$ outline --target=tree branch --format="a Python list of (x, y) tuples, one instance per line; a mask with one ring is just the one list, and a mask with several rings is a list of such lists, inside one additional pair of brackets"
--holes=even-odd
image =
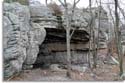
[(78, 0), (74, 3), (76, 4), (79, 3), (80, 0)]
[(71, 39), (71, 38), (74, 33), (76, 29), (73, 29), (72, 33), (70, 35), (70, 41)]
[(58, 0), (64, 8), (65, 6), (66, 8), (66, 3), (63, 3), (62, 0)]

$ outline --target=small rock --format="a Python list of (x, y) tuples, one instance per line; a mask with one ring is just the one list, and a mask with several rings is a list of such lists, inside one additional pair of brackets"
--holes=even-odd
[(94, 77), (96, 75), (93, 73), (91, 73), (90, 76)]
[(87, 68), (86, 66), (80, 67), (82, 66), (72, 65), (71, 68), (73, 70), (82, 71), (80, 72), (84, 72), (88, 69)]
[(53, 71), (59, 71), (60, 69), (58, 64), (52, 64), (51, 66), (50, 64), (50, 69)]

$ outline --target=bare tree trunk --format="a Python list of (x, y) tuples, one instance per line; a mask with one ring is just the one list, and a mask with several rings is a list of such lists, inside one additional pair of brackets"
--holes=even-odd
[(110, 40), (111, 42), (110, 38), (112, 38), (111, 33), (111, 21), (110, 24), (110, 28), (108, 28), (108, 39), (106, 43), (108, 47), (106, 48), (108, 49), (107, 56), (108, 57), (112, 56), (111, 45), (112, 47)]
[[(80, 0), (74, 0), (74, 2), (72, 10), (71, 18), (69, 17), (70, 15), (68, 13), (67, 3), (66, 0), (64, 0), (64, 4), (61, 0), (58, 1), (63, 5), (65, 9), (66, 21), (66, 29), (65, 27), (66, 33), (66, 41), (67, 47), (66, 45), (67, 49), (67, 65), (68, 67), (67, 76), (70, 77), (71, 67), (71, 56), (70, 45), (70, 41), (75, 29), (73, 31), (70, 36), (71, 26), (71, 21), (74, 15), (74, 12), (76, 5)], [(47, 2), (46, 1), (46, 3), (47, 3)]]
[(119, 60), (120, 65), (119, 63), (120, 73), (120, 77), (123, 73), (123, 56), (122, 52), (121, 39), (121, 34), (119, 26), (119, 22), (118, 9), (118, 0), (114, 0), (115, 2), (115, 28), (116, 32), (117, 46), (118, 52)]
[[(64, 0), (64, 3), (62, 0), (58, 0), (64, 8), (66, 10), (64, 12), (66, 16), (66, 28), (65, 26), (66, 34), (66, 41), (67, 55), (67, 65), (68, 67), (67, 76), (70, 77), (71, 65), (71, 56), (70, 45), (70, 41), (75, 29), (73, 30), (71, 34), (70, 35), (71, 27), (71, 21), (74, 15), (74, 12), (76, 5), (80, 0), (74, 0), (74, 3), (72, 9), (71, 19), (69, 16), (71, 15), (68, 14), (67, 1), (68, 0)], [(45, 2), (47, 5), (47, 1), (49, 0), (46, 0)]]
[(70, 77), (71, 65), (71, 57), (70, 44), (70, 29), (66, 29), (66, 38), (67, 42), (66, 40), (67, 46), (67, 65), (68, 67), (67, 76)]
[[(91, 40), (92, 35), (90, 34), (92, 34), (91, 29), (92, 20), (91, 18), (89, 25), (90, 29), (89, 27), (89, 34), (90, 32), (89, 39), (90, 37), (89, 46), (89, 52), (87, 56), (88, 59), (87, 59), (90, 69), (91, 67), (91, 57), (90, 59), (91, 53), (91, 48), (92, 38)], [(92, 17), (91, 4), (91, 0), (89, 0), (89, 4), (90, 10), (89, 12), (92, 19)]]
[(65, 27), (66, 31), (66, 40), (67, 54), (67, 68), (68, 68), (67, 72), (67, 76), (70, 77), (71, 65), (71, 57), (70, 44), (70, 38), (71, 40), (70, 36), (70, 32), (71, 28), (69, 23), (69, 19), (68, 10), (66, 2), (65, 3), (65, 8), (66, 22), (66, 29)]
[(98, 14), (98, 31), (97, 44), (96, 55), (97, 55), (99, 48), (99, 44), (100, 40), (99, 42), (100, 35), (99, 31), (100, 33), (100, 28), (101, 24), (100, 26), (101, 21), (100, 23), (100, 18), (101, 14), (100, 16), (101, 12), (101, 0), (100, 1), (100, 7), (98, 11), (99, 11)]
[(92, 13), (92, 22), (91, 26), (92, 30), (92, 38), (93, 44), (92, 45), (93, 53), (92, 51), (93, 57), (93, 68), (96, 68), (97, 62), (97, 55), (96, 48), (97, 50), (96, 43), (95, 32), (94, 28), (95, 30), (95, 15), (94, 17)]
[[(93, 59), (94, 64), (93, 62), (93, 68), (96, 68), (97, 63), (96, 62), (96, 53), (95, 40), (95, 34), (94, 27), (93, 27), (95, 23), (94, 22), (93, 20), (95, 19), (92, 13), (91, 4), (92, 4), (91, 0), (89, 0), (89, 3), (90, 11), (89, 11), (91, 18), (89, 25), (90, 29), (89, 27), (90, 32), (90, 36), (89, 47), (89, 52), (88, 59), (89, 67), (91, 67), (91, 61), (90, 57), (92, 53)], [(92, 50), (92, 51), (91, 52), (91, 50)]]
[[(98, 12), (99, 10), (98, 15), (98, 30), (97, 43), (97, 48), (96, 46), (96, 42), (94, 34), (95, 34), (93, 31), (93, 50), (94, 48), (93, 56), (93, 60), (94, 62), (93, 67), (96, 68), (97, 62), (97, 56), (99, 48), (99, 44), (100, 40), (99, 42), (100, 32), (99, 34), (100, 30), (100, 25), (101, 21), (100, 23), (101, 10), (101, 0), (100, 0), (99, 4), (100, 3), (99, 8)], [(98, 4), (98, 3), (97, 2), (97, 4)], [(94, 29), (93, 28), (93, 30), (94, 30)]]
[(96, 46), (95, 38), (95, 34), (94, 36), (95, 30), (94, 32), (94, 27), (92, 27), (92, 31), (93, 39), (93, 48), (92, 46), (93, 50), (93, 60), (94, 64), (93, 62), (93, 68), (96, 68), (97, 62), (97, 55), (96, 48), (95, 44)]

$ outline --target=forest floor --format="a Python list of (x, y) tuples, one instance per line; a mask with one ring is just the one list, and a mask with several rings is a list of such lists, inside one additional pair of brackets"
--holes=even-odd
[(104, 64), (106, 65), (101, 65), (94, 70), (92, 71), (88, 69), (89, 70), (85, 70), (87, 71), (85, 72), (72, 71), (71, 74), (71, 78), (68, 78), (66, 75), (66, 71), (54, 71), (54, 72), (48, 69), (42, 70), (44, 69), (37, 68), (39, 69), (26, 70), (24, 71), (20, 74), (9, 80), (10, 81), (120, 81), (118, 74), (119, 74), (119, 69), (117, 65), (108, 65)]
[[(22, 71), (23, 72), (18, 75), (8, 80), (9, 81), (122, 81), (119, 76), (119, 66), (117, 65), (105, 64), (101, 63), (99, 64), (98, 64), (96, 69), (91, 69), (90, 71), (90, 68), (88, 68), (83, 72), (81, 72), (73, 70), (71, 73), (71, 78), (68, 78), (66, 75), (66, 71), (68, 71), (63, 69), (62, 71), (53, 71), (49, 69), (46, 69), (38, 68), (30, 70), (26, 70)], [(124, 60), (123, 67), (125, 72), (125, 55), (123, 58), (124, 59), (123, 62)]]

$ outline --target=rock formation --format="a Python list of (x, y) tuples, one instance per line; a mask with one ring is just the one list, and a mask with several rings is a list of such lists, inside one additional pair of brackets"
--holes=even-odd
[[(107, 32), (110, 27), (110, 22), (109, 24), (107, 13), (104, 9), (105, 8), (98, 6), (100, 7), (93, 7), (92, 10), (92, 17), (89, 10), (90, 9), (83, 9), (75, 8), (74, 15), (72, 19), (72, 26), (80, 27), (79, 28), (80, 30), (84, 29), (85, 30), (89, 33), (89, 29), (90, 29), (89, 25), (91, 22), (92, 20), (92, 25), (94, 29), (94, 33), (96, 34), (94, 34), (96, 39), (97, 40), (98, 37), (98, 32), (99, 34), (99, 48), (107, 48), (107, 44), (106, 43), (108, 32)], [(69, 9), (68, 12), (70, 16), (68, 17), (72, 18), (70, 17), (72, 12), (72, 8), (69, 3), (69, 7), (68, 5)], [(62, 16), (64, 24), (64, 25), (66, 24), (65, 21), (65, 15)], [(99, 18), (100, 20), (100, 28), (99, 25)], [(101, 11), (100, 16), (99, 13), (100, 9)], [(97, 41), (96, 41), (96, 45), (97, 43), (98, 41)], [(63, 11), (65, 10), (63, 9), (62, 9)]]
[(45, 39), (46, 33), (45, 29), (38, 24), (31, 22), (30, 21), (30, 12), (27, 6), (24, 6), (20, 4), (15, 2), (16, 3), (4, 3), (3, 12), (3, 22), (4, 20), (3, 27), (3, 41), (4, 41), (3, 45), (4, 63), (4, 75), (5, 77), (9, 77), (13, 75), (13, 74), (21, 71), (23, 67), (24, 69), (28, 68), (33, 66), (32, 65), (35, 61), (38, 53), (39, 51), (39, 46), (43, 41)]
[[(57, 16), (54, 15), (54, 11), (43, 5), (36, 5), (36, 3), (29, 6), (25, 6), (20, 4), (16, 2), (13, 3), (4, 3), (3, 12), (3, 41), (4, 71), (4, 75), (5, 77), (9, 77), (13, 75), (15, 73), (19, 72), (23, 69), (28, 69), (33, 68), (34, 63), (35, 64), (48, 64), (57, 63), (66, 64), (67, 59), (66, 52), (66, 32), (64, 28), (65, 26), (65, 15), (62, 15), (62, 26), (64, 27), (58, 27), (58, 21)], [(87, 9), (86, 10), (76, 9), (72, 22), (72, 28), (77, 28), (74, 33), (71, 39), (71, 62), (74, 64), (81, 64), (87, 62), (86, 60), (89, 47), (88, 44), (89, 39), (90, 41), (89, 34), (89, 24), (91, 19), (92, 19)], [(102, 48), (106, 48), (106, 34), (106, 27), (109, 28), (107, 24), (108, 24), (107, 20), (103, 17), (106, 16), (105, 12), (102, 10), (101, 22), (100, 37), (99, 41), (104, 42), (99, 44), (101, 45), (102, 43)], [(93, 12), (93, 17), (97, 20), (93, 20), (96, 21), (99, 19), (96, 17), (97, 11), (98, 13), (98, 8), (95, 8)], [(98, 23), (95, 23), (94, 28), (95, 26), (95, 32), (98, 28)], [(69, 9), (69, 13), (71, 12)], [(96, 36), (97, 38), (97, 34), (95, 34)]]
[[(41, 64), (41, 65), (44, 64), (48, 64), (46, 65), (56, 63), (65, 64), (67, 63), (67, 59), (66, 50), (67, 52), (66, 45), (66, 32), (64, 28), (57, 27), (58, 23), (57, 25), (58, 22), (56, 21), (57, 19), (55, 18), (55, 22), (52, 18), (54, 18), (55, 17), (54, 15), (52, 10), (46, 9), (46, 11), (45, 9), (43, 13), (42, 11), (41, 14), (38, 13), (34, 15), (34, 14), (33, 9), (31, 13), (33, 13), (33, 14), (30, 15), (32, 16), (31, 18), (34, 22), (38, 23), (42, 26), (44, 26), (47, 32), (47, 34), (45, 40), (41, 46), (40, 44), (40, 49), (37, 60), (36, 61), (34, 65)], [(71, 59), (72, 63), (77, 64), (83, 63), (86, 62), (86, 56), (88, 49), (89, 34), (84, 27), (85, 26), (87, 26), (87, 24), (84, 19), (84, 17), (80, 18), (77, 18), (81, 13), (76, 14), (76, 12), (75, 11), (76, 16), (76, 17), (72, 19), (75, 21), (77, 21), (76, 23), (72, 22), (72, 26), (73, 28), (78, 27), (80, 28), (76, 30), (75, 31), (71, 39), (71, 52), (72, 54)], [(65, 15), (62, 16), (63, 27), (65, 27)], [(35, 6), (34, 9), (39, 8), (37, 9), (41, 9), (40, 7), (42, 6)], [(47, 23), (52, 23), (50, 22), (54, 22), (50, 25)], [(45, 14), (45, 12), (50, 12), (48, 13)], [(45, 22), (46, 19), (47, 19), (46, 24)], [(80, 19), (82, 19), (79, 22), (78, 21)], [(82, 26), (79, 24), (83, 24), (83, 26)], [(40, 18), (44, 18), (41, 20), (40, 19)], [(44, 13), (45, 15), (45, 17), (44, 17)], [(33, 19), (36, 18), (35, 20)], [(44, 21), (43, 19), (44, 19), (45, 19)], [(79, 11), (80, 13), (80, 10)]]
[[(95, 28), (94, 26), (95, 30), (96, 35), (95, 33), (96, 39), (98, 39), (98, 32), (99, 34), (99, 41), (97, 41), (96, 40), (96, 44), (98, 42), (99, 44), (99, 48), (107, 48), (107, 43), (106, 43), (108, 35), (108, 32), (107, 32), (110, 27), (110, 22), (109, 24), (107, 13), (103, 8), (99, 6), (99, 8), (98, 6), (95, 10)], [(99, 14), (99, 10), (101, 10), (100, 16)], [(99, 25), (99, 18), (100, 20), (100, 28)]]
[(32, 4), (30, 7), (29, 5), (31, 16), (31, 20), (36, 23), (37, 23), (41, 26), (45, 27), (46, 29), (46, 27), (49, 28), (56, 28), (58, 24), (57, 25), (57, 21), (56, 16), (53, 15), (54, 12), (47, 7), (43, 5), (35, 5), (35, 3), (33, 7)]

